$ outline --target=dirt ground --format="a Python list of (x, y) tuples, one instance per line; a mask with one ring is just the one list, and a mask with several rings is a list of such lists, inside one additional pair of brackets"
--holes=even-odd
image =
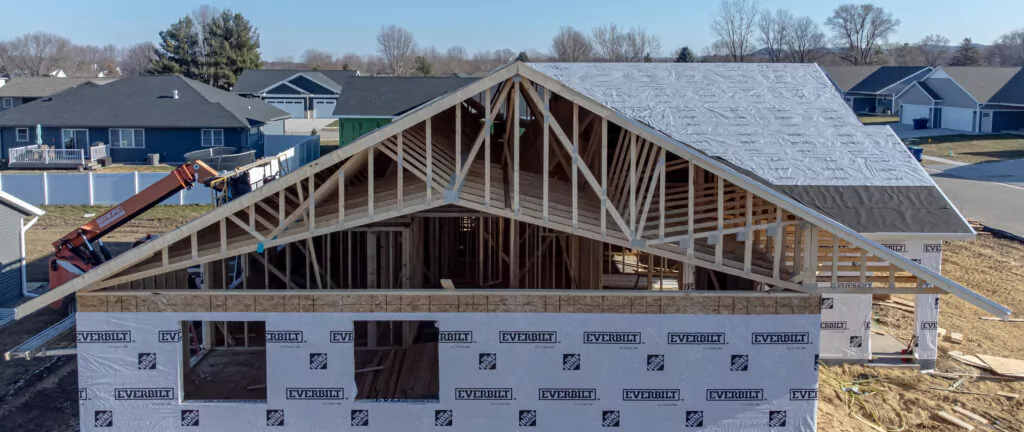
[[(998, 423), (1004, 431), (1024, 431), (1024, 398), (1012, 401), (998, 396), (976, 395), (933, 390), (929, 387), (948, 388), (955, 380), (926, 375), (903, 369), (887, 369), (845, 365), (821, 367), (818, 430), (830, 432), (925, 431), (962, 431), (937, 416), (935, 412), (959, 405)], [(65, 432), (78, 430), (77, 373), (73, 356), (0, 362), (0, 424), (5, 430)], [(944, 243), (943, 274), (973, 290), (1016, 311), (1024, 310), (1024, 245), (983, 235), (975, 241)], [(1024, 323), (1008, 323), (979, 320), (987, 313), (949, 295), (942, 295), (940, 327), (965, 334), (963, 346), (940, 341), (939, 371), (981, 374), (978, 369), (954, 361), (944, 353), (952, 350), (1024, 359)], [(51, 206), (45, 208), (47, 214), (29, 231), (26, 240), (30, 263), (29, 280), (45, 280), (51, 241), (89, 220), (82, 214), (103, 212), (103, 207)], [(112, 247), (118, 254), (139, 237), (148, 233), (161, 233), (181, 225), (209, 209), (201, 206), (161, 206), (148, 212), (108, 237)], [(0, 350), (6, 351), (61, 318), (61, 313), (47, 308), (0, 331)], [(876, 305), (877, 322), (905, 341), (910, 338), (914, 324), (913, 313)], [(960, 390), (990, 394), (998, 391), (1024, 394), (1024, 382), (968, 378), (956, 388)], [(848, 394), (839, 388), (855, 386), (860, 390), (874, 393), (852, 400), (853, 412), (880, 425), (885, 429), (873, 429), (850, 415)], [(854, 380), (879, 378), (854, 384)]]

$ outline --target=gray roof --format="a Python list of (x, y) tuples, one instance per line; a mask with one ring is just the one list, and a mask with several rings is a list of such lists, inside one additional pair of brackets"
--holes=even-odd
[(848, 91), (852, 92), (869, 93), (876, 93), (918, 73), (928, 68), (921, 66), (883, 66), (878, 68), (872, 73), (855, 85)]
[(845, 92), (849, 91), (880, 68), (880, 66), (822, 66), (829, 77), (841, 91)]
[[(1021, 67), (943, 67), (939, 68), (952, 78), (958, 84), (979, 102), (983, 104), (988, 103), (998, 93), (1021, 71)], [(1001, 98), (1012, 98), (1004, 94)], [(1013, 99), (1019, 100), (1023, 97), (1019, 96)], [(1021, 82), (1016, 81), (1016, 86)]]
[[(860, 123), (819, 67), (813, 64), (599, 63), (539, 63), (530, 66), (620, 114), (649, 127), (684, 146), (715, 158), (862, 233), (970, 233), (970, 229), (916, 160), (888, 127), (866, 127)], [(922, 197), (910, 205), (900, 207), (899, 202), (910, 197)]]
[(447, 93), (458, 89), (478, 79), (474, 77), (451, 76), (443, 77), (412, 77), (358, 76), (349, 79), (339, 98), (333, 114), (337, 116), (359, 116), (392, 117), (397, 116)]
[(0, 203), (26, 216), (40, 216), (44, 214), (44, 211), (6, 192), (0, 191)]
[(261, 69), (257, 70), (244, 70), (232, 90), (236, 93), (253, 94), (269, 88), (296, 75), (301, 74), (331, 90), (338, 91), (344, 86), (345, 81), (349, 78), (357, 75), (358, 71), (332, 70), (303, 70), (281, 69)]
[(118, 78), (84, 78), (70, 77), (66, 78), (46, 77), (17, 77), (11, 79), (2, 87), (0, 87), (0, 97), (20, 97), (39, 98), (53, 95), (60, 92), (86, 83), (101, 84), (105, 84), (115, 80)]
[(937, 94), (925, 81), (917, 81), (916, 84), (930, 97), (935, 101), (943, 101), (942, 97)]
[[(246, 128), (276, 119), (289, 117), (287, 113), (260, 100), (244, 98), (180, 76), (132, 76), (101, 86), (80, 86), (45, 99), (0, 112), (0, 126), (20, 126), (40, 124), (53, 127), (75, 126), (84, 127), (152, 127), (181, 128), (209, 127), (214, 128)], [(173, 98), (174, 90), (178, 90), (178, 99)]]
[(1000, 90), (989, 99), (987, 103), (998, 104), (1005, 104), (1024, 105), (1024, 68), (1021, 68)]

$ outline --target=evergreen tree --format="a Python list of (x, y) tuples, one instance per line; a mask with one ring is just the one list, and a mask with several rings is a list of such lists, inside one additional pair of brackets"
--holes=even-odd
[(679, 63), (687, 63), (696, 62), (696, 58), (693, 52), (687, 46), (683, 46), (679, 51), (674, 61), (674, 62)]
[(155, 51), (155, 58), (148, 69), (148, 73), (155, 74), (179, 74), (192, 79), (201, 79), (201, 61), (198, 35), (193, 20), (187, 16), (180, 19), (166, 30), (159, 33), (160, 39), (160, 45)]
[(965, 38), (958, 46), (950, 60), (949, 65), (952, 66), (977, 66), (981, 64), (981, 57), (977, 48), (973, 46), (971, 38)]
[(259, 35), (257, 31), (247, 19), (239, 13), (233, 13), (229, 10), (225, 10), (210, 23), (205, 39), (208, 43), (208, 52), (206, 58), (206, 69), (210, 75), (208, 81), (214, 86), (228, 91), (234, 85), (242, 71), (249, 69), (259, 69), (262, 65)]
[(414, 67), (413, 69), (414, 73), (420, 76), (433, 76), (433, 66), (427, 58), (423, 56), (416, 56), (414, 60)]
[(522, 51), (516, 56), (515, 61), (525, 62), (529, 62), (530, 61), (528, 56), (526, 52)]

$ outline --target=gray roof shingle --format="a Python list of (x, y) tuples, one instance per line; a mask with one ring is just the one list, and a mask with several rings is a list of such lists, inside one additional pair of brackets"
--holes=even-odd
[[(132, 76), (101, 86), (80, 86), (44, 99), (0, 112), (0, 126), (21, 126), (39, 124), (55, 127), (73, 126), (84, 127), (148, 127), (181, 128), (210, 127), (215, 128), (247, 128), (254, 124), (265, 123), (275, 119), (288, 117), (287, 113), (260, 100), (244, 98), (180, 76)], [(178, 99), (172, 96), (177, 89)]]
[[(1003, 90), (1012, 79), (1021, 71), (1021, 67), (944, 67), (940, 69), (949, 76), (980, 103), (989, 103), (992, 98)], [(1023, 97), (1013, 97), (1007, 92), (999, 96), (1002, 98), (1019, 100)], [(1015, 84), (1019, 90), (1019, 84)]]
[(357, 71), (334, 70), (317, 70), (265, 69), (258, 70), (244, 70), (231, 91), (237, 93), (250, 94), (259, 92), (301, 73), (316, 82), (332, 90), (337, 91), (341, 90), (346, 80), (351, 77), (356, 76)]
[(849, 91), (880, 68), (880, 66), (824, 66), (823, 68), (831, 80), (839, 87), (841, 91), (845, 92)]
[(10, 79), (3, 87), (0, 87), (0, 97), (15, 97), (38, 98), (50, 96), (68, 89), (73, 88), (86, 83), (99, 84), (105, 84), (115, 80), (118, 78), (84, 78), (72, 77), (66, 78), (44, 77), (18, 77)]
[(474, 77), (451, 76), (443, 77), (388, 77), (382, 76), (370, 77), (358, 76), (349, 79), (339, 98), (333, 115), (340, 116), (368, 116), (391, 117), (397, 116), (447, 93), (458, 89), (478, 79)]
[(920, 72), (927, 68), (922, 66), (882, 66), (858, 83), (852, 87), (849, 91), (854, 92), (875, 93), (880, 91)]

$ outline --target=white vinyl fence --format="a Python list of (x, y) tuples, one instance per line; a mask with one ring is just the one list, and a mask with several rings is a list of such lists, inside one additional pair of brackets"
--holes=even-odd
[[(9, 171), (0, 174), (0, 189), (34, 205), (111, 205), (119, 203), (170, 174), (166, 172), (140, 172), (106, 173), (101, 172), (73, 173), (46, 172), (40, 173), (20, 173)], [(281, 156), (283, 168), (286, 173), (294, 170), (319, 157), (319, 136), (266, 136), (266, 154), (277, 154)], [(160, 203), (168, 205), (213, 204), (209, 188), (199, 185), (190, 190), (184, 190)]]

